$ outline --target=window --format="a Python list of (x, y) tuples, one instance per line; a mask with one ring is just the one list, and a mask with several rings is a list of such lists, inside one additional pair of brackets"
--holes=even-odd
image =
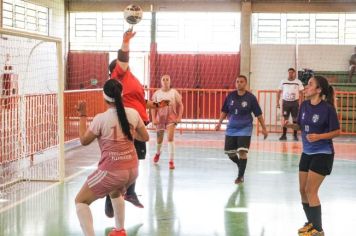
[(274, 16), (269, 14), (261, 14), (257, 20), (257, 35), (258, 39), (261, 39), (267, 42), (279, 42), (281, 37), (281, 20), (279, 16), (277, 15)]
[(315, 21), (315, 41), (321, 44), (325, 43), (326, 44), (338, 44), (339, 36), (339, 18), (338, 14), (316, 14)]
[(356, 40), (356, 14), (346, 14), (345, 17), (345, 29), (344, 33), (345, 43), (348, 44), (355, 44)]
[[(130, 26), (125, 22), (122, 12), (92, 12), (90, 13), (70, 13), (70, 42), (71, 50), (83, 50), (114, 51), (116, 52), (121, 45), (121, 41), (123, 34)], [(130, 46), (130, 50), (133, 51), (146, 52), (150, 50), (151, 34), (151, 13), (147, 12), (144, 12), (142, 21), (134, 26), (134, 30), (137, 33)]]
[(31, 3), (19, 0), (3, 0), (3, 28), (10, 28), (39, 33), (44, 35), (48, 35), (49, 23), (49, 8), (41, 6)]
[(156, 16), (156, 34), (157, 50), (161, 52), (235, 52), (239, 51), (240, 43), (240, 13), (232, 13), (228, 12), (220, 13), (213, 13), (191, 12), (187, 13), (169, 12), (158, 12)]
[(309, 41), (311, 33), (310, 28), (310, 16), (307, 14), (289, 14), (286, 19), (286, 41), (289, 43), (296, 43), (298, 39), (298, 43)]
[(356, 39), (356, 13), (338, 13), (332, 14), (328, 13), (314, 14), (303, 14), (281, 13), (254, 13), (252, 16), (252, 43), (257, 44), (265, 43), (286, 44), (354, 44)]
[(89, 13), (87, 14), (79, 14), (74, 18), (75, 32), (75, 37), (91, 40), (88, 38), (96, 38), (97, 32), (97, 18), (95, 13), (93, 14)]

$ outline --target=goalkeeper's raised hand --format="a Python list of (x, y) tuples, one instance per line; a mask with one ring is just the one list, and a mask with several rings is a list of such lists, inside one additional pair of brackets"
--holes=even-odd
[(136, 32), (134, 32), (130, 30), (129, 30), (125, 32), (123, 36), (123, 43), (129, 43), (131, 39), (135, 36)]

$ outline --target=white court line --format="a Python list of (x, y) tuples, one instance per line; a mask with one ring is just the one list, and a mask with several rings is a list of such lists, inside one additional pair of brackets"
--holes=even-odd
[(237, 207), (235, 208), (225, 208), (225, 211), (237, 213), (247, 213), (250, 211), (248, 210), (250, 209), (241, 207)]
[[(57, 186), (58, 185), (62, 184), (62, 182), (56, 182), (56, 183), (49, 186), (41, 190), (26, 197), (0, 209), (0, 214), (22, 203), (27, 201), (32, 198), (41, 194)], [(76, 173), (65, 178), (63, 183), (65, 183), (87, 171), (87, 169), (82, 169), (84, 170), (79, 171)], [(94, 164), (89, 167), (97, 165), (97, 163)]]

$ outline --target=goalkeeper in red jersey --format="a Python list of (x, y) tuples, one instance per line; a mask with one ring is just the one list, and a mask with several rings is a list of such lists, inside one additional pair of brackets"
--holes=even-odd
[[(118, 80), (123, 86), (122, 97), (124, 106), (135, 109), (139, 114), (142, 119), (146, 125), (149, 123), (149, 118), (146, 112), (146, 109), (155, 109), (161, 107), (167, 106), (169, 103), (169, 101), (164, 101), (157, 103), (145, 99), (144, 89), (142, 85), (139, 81), (131, 72), (129, 65), (129, 48), (130, 40), (135, 36), (136, 32), (131, 32), (133, 31), (129, 30), (124, 33), (123, 40), (121, 48), (118, 52), (118, 56), (117, 59), (112, 61), (109, 66), (110, 78)], [(135, 182), (128, 188), (124, 198), (133, 204), (137, 207), (142, 208), (144, 207), (140, 202), (135, 191)], [(134, 143), (139, 160), (145, 159), (146, 153), (146, 143), (138, 140), (134, 140)], [(105, 209), (106, 216), (113, 217), (113, 214), (111, 202), (109, 196), (107, 196), (106, 200)]]

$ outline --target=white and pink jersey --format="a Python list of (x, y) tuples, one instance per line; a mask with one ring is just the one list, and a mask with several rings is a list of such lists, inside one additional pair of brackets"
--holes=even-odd
[[(98, 141), (101, 152), (101, 158), (99, 162), (98, 169), (106, 171), (123, 170), (133, 168), (138, 166), (138, 160), (133, 141), (129, 141), (122, 131), (120, 124), (118, 120), (117, 113), (115, 108), (109, 108), (106, 112), (98, 114), (94, 118), (89, 128), (89, 130), (98, 136)], [(126, 115), (132, 130), (145, 126), (137, 111), (131, 108), (125, 108)]]
[(157, 109), (156, 115), (156, 119), (158, 123), (157, 128), (158, 129), (163, 129), (167, 126), (166, 125), (171, 123), (175, 123), (178, 117), (179, 113), (179, 106), (182, 100), (182, 98), (178, 91), (174, 89), (171, 89), (167, 91), (164, 91), (161, 89), (155, 92), (152, 97), (152, 100), (156, 102), (160, 102), (164, 100), (169, 100), (169, 106)]

